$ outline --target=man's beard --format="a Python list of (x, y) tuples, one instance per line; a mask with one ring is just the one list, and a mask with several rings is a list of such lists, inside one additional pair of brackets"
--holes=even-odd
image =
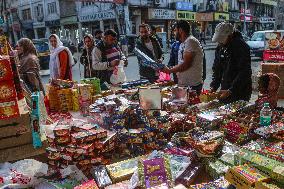
[(179, 33), (176, 33), (175, 37), (176, 41), (180, 41), (180, 37)]
[(142, 40), (145, 41), (150, 37), (148, 36), (141, 36)]

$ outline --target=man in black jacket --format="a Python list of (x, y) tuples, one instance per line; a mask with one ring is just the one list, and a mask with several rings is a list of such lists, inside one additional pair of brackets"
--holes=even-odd
[[(144, 53), (155, 61), (161, 64), (163, 60), (163, 56), (161, 47), (157, 39), (151, 36), (149, 26), (145, 24), (141, 24), (139, 27), (140, 36), (137, 40), (136, 43), (136, 47)], [(150, 67), (149, 67), (142, 65), (140, 58), (138, 58), (140, 79), (147, 79), (152, 83), (156, 81), (159, 77), (159, 73)]]
[(220, 94), (220, 101), (224, 103), (230, 103), (238, 100), (242, 100), (249, 101), (251, 96), (252, 90), (252, 85), (251, 74), (252, 76), (251, 64), (250, 49), (243, 39), (241, 33), (235, 30), (231, 24), (224, 22), (217, 25), (212, 41), (214, 42), (218, 42), (218, 46), (215, 53), (215, 58), (213, 66), (213, 73), (211, 85), (211, 91), (217, 91), (221, 85)]
[(84, 78), (89, 78), (94, 77), (94, 72), (92, 68), (92, 52), (95, 45), (94, 42), (93, 36), (89, 34), (88, 34), (83, 38), (84, 42), (84, 48), (82, 54), (80, 58), (80, 62), (83, 66), (84, 64)]

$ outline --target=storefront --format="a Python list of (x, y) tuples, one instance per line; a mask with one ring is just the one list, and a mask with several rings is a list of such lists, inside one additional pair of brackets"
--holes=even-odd
[(260, 17), (259, 20), (259, 26), (258, 30), (270, 30), (274, 29), (275, 22), (275, 18), (267, 17)]
[(214, 31), (212, 29), (212, 23), (214, 20), (214, 13), (196, 13), (196, 21), (200, 23), (201, 25), (201, 31), (205, 31), (206, 35), (206, 37), (210, 37), (212, 36)]
[(36, 39), (41, 38), (45, 38), (46, 36), (46, 27), (45, 22), (34, 22), (33, 25), (35, 36)]
[(54, 33), (58, 35), (60, 35), (60, 19), (55, 20), (45, 21), (45, 24), (47, 28), (47, 33), (46, 31), (47, 38), (50, 34), (54, 34)]
[[(82, 13), (79, 17), (79, 21), (82, 25), (83, 26), (78, 29), (82, 29), (82, 34), (84, 35), (89, 33), (90, 34), (94, 34), (94, 32), (96, 29), (100, 29), (104, 31), (104, 30), (112, 28), (113, 29), (117, 30), (116, 21), (116, 16), (115, 11), (110, 9), (110, 10), (102, 12), (93, 12), (88, 14), (84, 14)], [(120, 8), (118, 12), (120, 16), (123, 12), (122, 8), (120, 11)]]
[(34, 37), (33, 25), (32, 21), (23, 21), (22, 23), (23, 35), (28, 38), (33, 39), (34, 39), (35, 35)]
[[(157, 32), (162, 32), (164, 37), (162, 37), (163, 43), (166, 43), (167, 39), (171, 38), (170, 37), (171, 31), (171, 21), (176, 19), (176, 11), (167, 9), (155, 9), (149, 8), (148, 10), (147, 18), (144, 22), (150, 25), (153, 25), (157, 28)], [(142, 14), (142, 18), (143, 20), (143, 16)]]
[(71, 17), (61, 18), (60, 22), (61, 26), (61, 36), (63, 36), (66, 40), (70, 40), (74, 43), (77, 43), (76, 39), (79, 39), (78, 28), (78, 20), (77, 16), (69, 16)]

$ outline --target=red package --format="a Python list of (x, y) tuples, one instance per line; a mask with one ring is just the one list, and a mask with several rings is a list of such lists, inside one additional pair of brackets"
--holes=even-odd
[(95, 181), (93, 180), (91, 180), (85, 183), (75, 187), (74, 189), (99, 189)]
[(11, 101), (0, 102), (0, 119), (4, 119), (18, 117), (19, 115), (19, 110), (18, 105), (16, 100), (9, 100)]
[(11, 79), (10, 81), (4, 81), (0, 82), (0, 101), (6, 101), (8, 99), (15, 99), (16, 95), (17, 95), (16, 92), (14, 83)]
[(13, 79), (13, 74), (10, 62), (8, 61), (10, 60), (4, 59), (0, 59), (0, 81), (4, 81)]

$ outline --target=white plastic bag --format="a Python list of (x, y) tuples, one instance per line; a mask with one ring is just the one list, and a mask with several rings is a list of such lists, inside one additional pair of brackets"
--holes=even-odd
[(7, 187), (14, 188), (22, 188), (33, 187), (39, 183), (41, 179), (39, 179), (39, 177), (47, 174), (48, 169), (48, 165), (32, 159), (26, 159), (19, 161), (12, 164), (8, 163), (7, 163), (0, 165), (0, 189), (3, 188)]
[(119, 65), (116, 67), (115, 68), (113, 72), (113, 73), (110, 78), (110, 82), (115, 85), (115, 84), (122, 83), (126, 81), (126, 76), (124, 70), (124, 61), (121, 60)]

